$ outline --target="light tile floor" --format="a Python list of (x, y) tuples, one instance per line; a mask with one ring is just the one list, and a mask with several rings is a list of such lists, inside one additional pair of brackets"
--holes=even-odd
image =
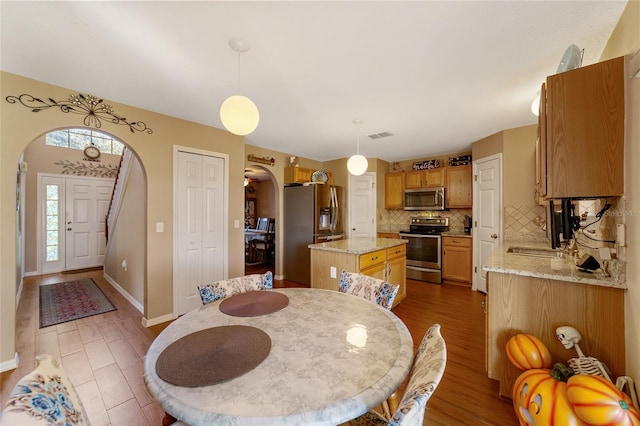
[[(148, 393), (143, 380), (143, 359), (156, 333), (141, 326), (142, 315), (102, 278), (103, 272), (99, 270), (77, 274), (55, 274), (25, 278), (21, 300), (18, 310), (16, 332), (16, 342), (21, 361), (17, 369), (0, 375), (1, 383), (0, 401), (3, 407), (9, 393), (19, 379), (35, 367), (35, 355), (48, 352), (58, 359), (78, 392), (92, 426), (147, 425), (161, 425), (164, 412)], [(43, 283), (53, 283), (92, 277), (116, 307), (115, 311), (40, 329), (38, 314), (38, 286)]]

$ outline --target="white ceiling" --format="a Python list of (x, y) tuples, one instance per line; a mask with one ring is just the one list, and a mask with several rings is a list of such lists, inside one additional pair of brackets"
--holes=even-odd
[[(227, 43), (234, 36), (246, 40), (252, 48), (240, 56), (240, 92), (255, 101), (262, 117), (257, 130), (245, 139), (250, 144), (321, 161), (347, 157), (354, 154), (358, 133), (362, 155), (393, 161), (470, 150), (470, 143), (501, 130), (536, 123), (529, 106), (545, 77), (555, 72), (565, 50), (571, 43), (585, 49), (583, 66), (597, 61), (627, 1), (505, 1), (251, 2), (232, 1), (174, 2), (1, 2), (1, 69), (84, 93), (220, 128), (219, 107), (225, 98), (238, 93), (238, 55)], [(366, 135), (387, 131), (391, 137), (371, 141)], [(358, 127), (351, 122), (356, 118), (365, 121)], [(31, 94), (46, 98), (46, 93)]]

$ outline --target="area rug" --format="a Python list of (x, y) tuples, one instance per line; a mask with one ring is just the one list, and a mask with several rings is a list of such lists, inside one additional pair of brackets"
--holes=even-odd
[(93, 280), (89, 278), (53, 284), (44, 284), (39, 286), (39, 323), (41, 328), (99, 314), (116, 310), (116, 309), (106, 296)]

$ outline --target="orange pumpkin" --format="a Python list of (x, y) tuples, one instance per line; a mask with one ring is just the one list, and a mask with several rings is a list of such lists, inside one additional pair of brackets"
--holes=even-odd
[(552, 426), (587, 426), (584, 422), (577, 417), (567, 398), (567, 383), (557, 380), (549, 374), (552, 370), (544, 369), (532, 369), (523, 372), (516, 380), (513, 390), (513, 405), (521, 426), (533, 426), (537, 425)]
[(614, 384), (602, 377), (586, 375), (576, 375), (569, 378), (567, 385), (567, 396), (577, 416), (585, 422), (595, 426), (607, 425), (626, 426), (640, 426), (640, 412), (632, 403), (628, 396), (616, 388)]
[(550, 368), (552, 364), (552, 357), (550, 352), (544, 344), (536, 337), (528, 334), (516, 334), (507, 341), (506, 348), (506, 352), (509, 359), (518, 369), (523, 370), (546, 368)]

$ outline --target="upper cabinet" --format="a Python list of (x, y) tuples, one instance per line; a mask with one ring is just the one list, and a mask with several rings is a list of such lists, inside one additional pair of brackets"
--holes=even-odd
[(472, 170), (471, 165), (464, 165), (462, 166), (448, 167), (446, 174), (446, 188), (445, 190), (446, 208), (472, 208)]
[(428, 169), (413, 171), (409, 171), (405, 172), (405, 188), (408, 189), (420, 188), (437, 187), (441, 187), (445, 186), (445, 168), (436, 168), (432, 169)]
[(539, 198), (577, 198), (618, 196), (623, 194), (624, 121), (625, 117), (624, 98), (624, 57), (614, 59), (550, 76), (542, 87), (539, 123), (539, 137), (536, 149), (536, 193)]
[[(295, 183), (306, 183), (312, 181), (312, 175), (317, 170), (300, 167), (285, 167), (284, 170), (284, 184)], [(331, 184), (332, 182), (332, 173), (326, 172), (328, 179), (328, 183)]]
[(384, 207), (387, 209), (403, 209), (403, 204), (404, 178), (405, 172), (394, 172), (385, 174), (384, 191)]

